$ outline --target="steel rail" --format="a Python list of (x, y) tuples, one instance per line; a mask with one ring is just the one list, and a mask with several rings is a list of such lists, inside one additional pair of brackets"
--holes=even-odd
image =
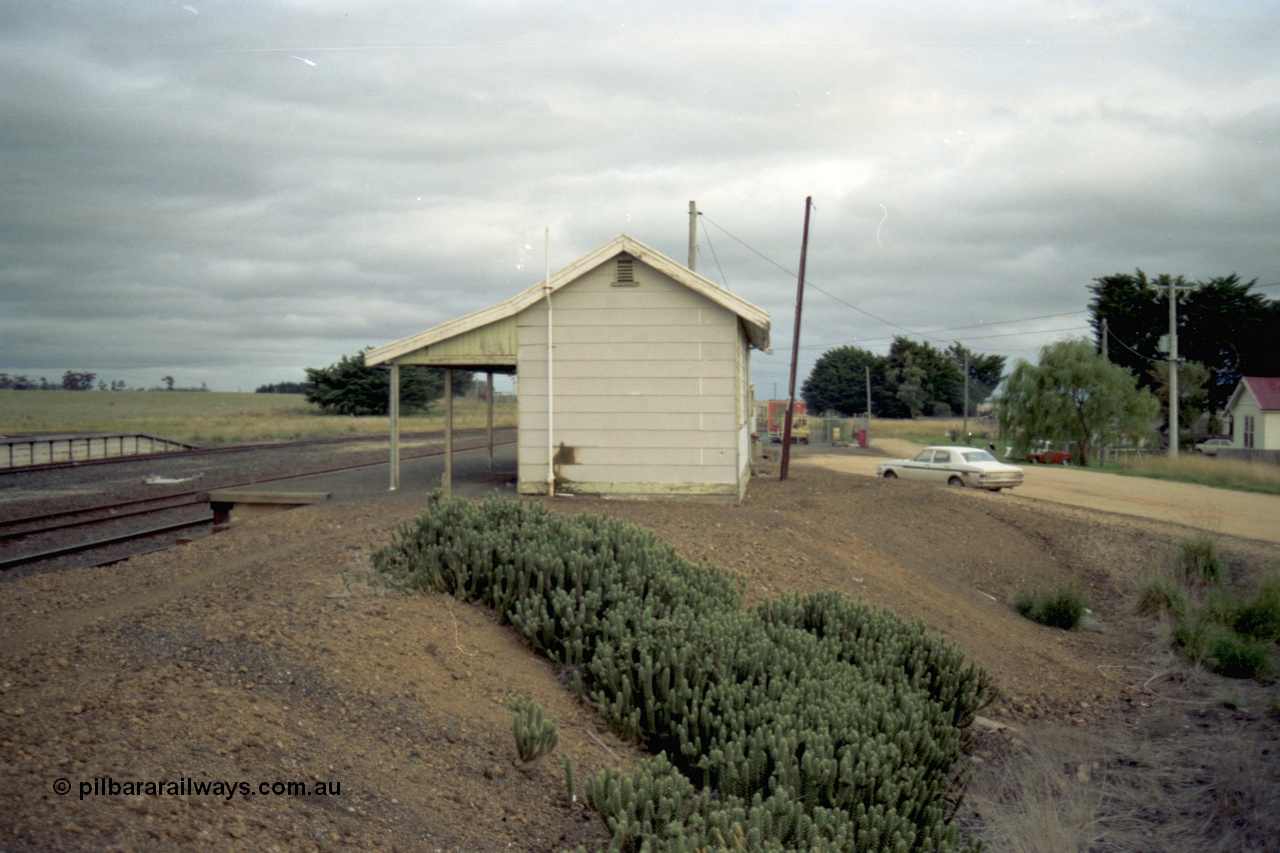
[[(169, 524), (140, 531), (136, 531), (51, 549), (37, 553), (22, 555), (0, 561), (0, 570), (7, 570), (18, 566), (94, 549), (197, 526), (212, 524), (213, 518), (211, 513), (208, 517)], [(116, 562), (137, 554), (131, 554), (123, 557), (118, 557), (106, 562)]]
[[(96, 512), (107, 512), (129, 506), (165, 500), (192, 498), (206, 493), (210, 488), (180, 492), (172, 492), (162, 495), (69, 509), (15, 518), (0, 518), (0, 528), (39, 523), (46, 520)], [(317, 470), (212, 487), (216, 489), (229, 489), (304, 477), (316, 476), (388, 464), (386, 460)], [(404, 457), (408, 461), (443, 455), (443, 449)], [(455, 448), (455, 452), (466, 452), (479, 449), (487, 445)], [(504, 446), (514, 443), (514, 440), (495, 442), (495, 446)]]
[[(97, 518), (61, 523), (0, 535), (0, 541), (36, 536), (46, 532), (74, 527), (108, 523), (123, 518), (183, 508), (207, 502), (208, 489), (130, 500), (27, 517), (0, 521), (3, 526), (85, 514), (108, 512), (124, 507), (195, 497), (205, 498), (146, 509), (138, 509)], [(19, 566), (169, 532), (212, 523), (213, 517), (211, 513), (207, 518), (186, 521), (82, 542), (43, 551), (0, 560), (0, 572)], [(216, 487), (220, 489), (232, 489), (272, 482), (364, 469), (388, 464), (385, 460), (293, 474)], [(84, 567), (97, 566), (117, 562), (149, 551), (140, 551)], [(411, 456), (406, 459), (424, 459), (444, 455), (442, 449)], [(483, 444), (473, 447), (455, 448), (455, 452), (466, 452), (482, 449), (488, 445)], [(513, 444), (514, 440), (494, 442), (498, 446)]]
[[(0, 531), (0, 542), (10, 541), (56, 531), (104, 523), (142, 515), (148, 515), (171, 509), (177, 509), (201, 505), (208, 502), (197, 498), (176, 503), (164, 503), (164, 505), (139, 509), (135, 509), (87, 518), (56, 522), (29, 529), (14, 531)], [(180, 495), (140, 499), (113, 505), (105, 505), (79, 510), (56, 514), (59, 519), (69, 515), (86, 515), (105, 512), (142, 503), (158, 503), (172, 500), (176, 497), (185, 497)], [(29, 519), (32, 523), (44, 521), (46, 517), (34, 516)], [(5, 521), (6, 526), (17, 522)]]

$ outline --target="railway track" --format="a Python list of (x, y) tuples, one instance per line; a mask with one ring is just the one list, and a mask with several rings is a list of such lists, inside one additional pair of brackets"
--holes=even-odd
[[(115, 456), (92, 459), (68, 460), (4, 469), (0, 469), (0, 473), (37, 473), (72, 468), (126, 463), (160, 459), (166, 460), (204, 457), (229, 454), (284, 450), (327, 445), (348, 445), (362, 443), (374, 444), (387, 441), (386, 436), (368, 435), (302, 439), (291, 441), (244, 444), (176, 451), (147, 455)], [(429, 437), (436, 438), (440, 433), (402, 433), (401, 442)], [(480, 434), (484, 430), (460, 430), (455, 432), (456, 437)], [(495, 434), (508, 431), (512, 428), (495, 428)]]
[[(214, 519), (206, 487), (196, 490), (188, 489), (151, 497), (113, 501), (18, 517), (0, 518), (0, 572), (23, 566), (54, 565), (54, 561), (75, 555), (84, 555), (73, 563), (77, 569), (106, 565), (176, 544), (184, 538), (213, 532)], [(385, 460), (292, 471), (284, 475), (239, 482), (218, 482), (216, 489), (231, 489), (320, 475), (346, 472), (389, 464)], [(329, 439), (265, 445), (241, 446), (191, 452), (195, 454), (262, 451), (316, 445), (361, 442), (357, 439)], [(481, 449), (485, 444), (467, 443), (467, 436), (483, 435), (483, 430), (456, 433), (463, 443), (454, 447), (456, 452)], [(443, 456), (443, 447), (416, 453), (401, 453), (401, 461)], [(137, 457), (97, 461), (95, 465), (138, 462)], [(513, 436), (495, 441), (495, 446), (514, 444)]]

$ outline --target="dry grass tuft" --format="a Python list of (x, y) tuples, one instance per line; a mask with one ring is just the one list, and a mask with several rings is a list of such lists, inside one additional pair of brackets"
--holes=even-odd
[(985, 766), (974, 779), (967, 800), (978, 819), (980, 835), (989, 850), (1025, 853), (1068, 853), (1090, 851), (1105, 832), (1100, 819), (1105, 797), (1094, 779), (1102, 770), (1107, 751), (1098, 739), (1081, 731), (1039, 728), (1026, 731), (998, 766)]
[(1182, 707), (1164, 706), (1140, 727), (1096, 733), (1041, 725), (1024, 731), (1004, 759), (981, 767), (966, 799), (975, 816), (974, 832), (993, 853), (1116, 853), (1141, 850), (1168, 853), (1218, 853), (1270, 850), (1280, 837), (1280, 771), (1270, 749), (1257, 749), (1256, 721), (1232, 720), (1227, 712), (1205, 707), (1189, 712)]

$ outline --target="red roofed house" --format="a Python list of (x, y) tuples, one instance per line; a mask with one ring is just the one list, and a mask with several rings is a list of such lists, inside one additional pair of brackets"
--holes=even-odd
[(1249, 450), (1280, 450), (1280, 377), (1242, 377), (1226, 407), (1226, 412), (1232, 423), (1232, 439), (1234, 447)]

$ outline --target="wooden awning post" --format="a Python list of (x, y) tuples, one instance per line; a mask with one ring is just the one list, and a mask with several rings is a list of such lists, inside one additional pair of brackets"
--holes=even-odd
[(389, 490), (394, 491), (398, 489), (399, 483), (399, 423), (400, 382), (399, 363), (392, 362), (390, 366), (389, 393), (390, 439), (390, 481)]
[(442, 490), (445, 497), (451, 496), (451, 489), (453, 458), (453, 415), (452, 368), (446, 367), (444, 372), (445, 396), (445, 436), (444, 469), (442, 480)]
[(486, 371), (487, 400), (486, 417), (486, 431), (488, 454), (488, 469), (492, 471), (494, 463), (494, 435), (493, 431), (494, 411), (494, 396), (493, 379), (494, 375), (492, 371)]

